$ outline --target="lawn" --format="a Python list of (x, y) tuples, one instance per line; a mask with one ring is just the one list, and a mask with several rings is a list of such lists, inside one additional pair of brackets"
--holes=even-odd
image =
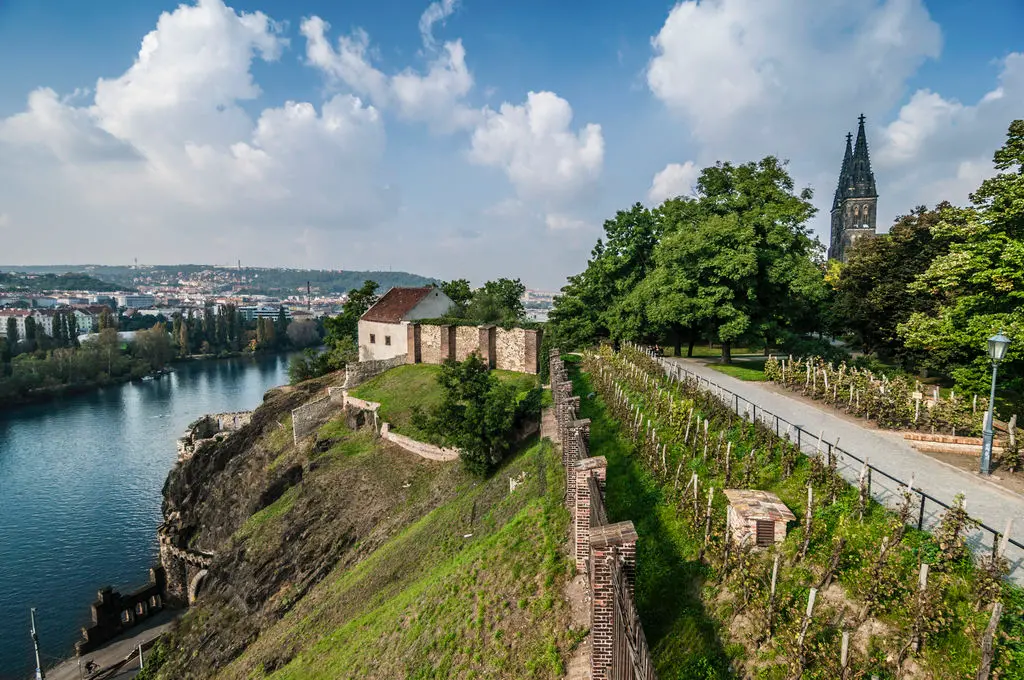
[[(350, 391), (353, 397), (381, 403), (380, 417), (391, 424), (395, 430), (417, 439), (426, 438), (412, 425), (412, 414), (416, 406), (428, 411), (441, 402), (442, 394), (437, 381), (442, 366), (425, 364), (410, 364), (391, 369)], [(514, 385), (518, 392), (525, 392), (539, 385), (536, 375), (494, 369), (493, 374), (504, 382)]]
[[(693, 358), (709, 358), (721, 356), (721, 345), (710, 346), (707, 344), (699, 343), (694, 346), (693, 354)], [(737, 347), (733, 347), (731, 352), (733, 356), (752, 354), (761, 354), (762, 350), (757, 348)], [(663, 349), (665, 356), (675, 356), (675, 352), (673, 346), (664, 346)], [(687, 351), (687, 344), (682, 345), (680, 356), (686, 357)]]
[(746, 381), (765, 381), (764, 367), (767, 359), (761, 358), (759, 359), (734, 359), (731, 364), (725, 364), (716, 362), (707, 365), (717, 371), (738, 379)]

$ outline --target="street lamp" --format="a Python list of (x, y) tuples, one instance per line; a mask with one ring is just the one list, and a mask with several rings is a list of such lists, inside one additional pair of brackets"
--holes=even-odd
[(1004, 359), (1011, 339), (1001, 332), (988, 339), (988, 353), (992, 362), (992, 378), (990, 398), (983, 431), (983, 445), (981, 457), (980, 473), (986, 475), (990, 474), (990, 467), (994, 433), (993, 432), (994, 406), (997, 371), (999, 363)]

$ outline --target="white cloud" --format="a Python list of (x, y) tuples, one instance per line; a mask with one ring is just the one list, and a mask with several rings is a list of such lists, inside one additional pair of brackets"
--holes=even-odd
[(340, 36), (335, 50), (326, 35), (331, 25), (316, 16), (303, 20), (300, 29), (307, 40), (307, 60), (331, 78), (345, 84), (355, 92), (367, 97), (379, 108), (393, 108), (406, 120), (428, 122), (435, 130), (448, 132), (472, 126), (479, 120), (479, 112), (464, 104), (463, 100), (473, 87), (474, 81), (465, 61), (466, 53), (460, 40), (446, 42), (438, 55), (428, 64), (426, 73), (420, 73), (408, 67), (392, 77), (374, 67), (370, 59), (369, 36), (359, 28), (348, 36)]
[(586, 221), (566, 215), (556, 214), (548, 214), (545, 218), (545, 223), (549, 229), (557, 231), (568, 230), (576, 230), (585, 229), (588, 225)]
[(505, 173), (522, 200), (535, 201), (554, 208), (573, 203), (595, 185), (603, 166), (604, 142), (600, 124), (587, 124), (578, 133), (572, 130), (572, 109), (567, 101), (550, 92), (530, 92), (524, 105), (503, 104), (498, 111), (486, 110), (484, 122), (473, 131), (470, 159), (479, 164), (499, 168)]
[(203, 0), (161, 15), (155, 29), (146, 35), (133, 65), (121, 77), (97, 80), (93, 102), (74, 105), (83, 93), (61, 100), (54, 91), (43, 87), (29, 95), (26, 111), (0, 120), (0, 203), (12, 205), (28, 232), (37, 231), (14, 252), (15, 259), (48, 261), (53, 242), (80, 243), (78, 259), (106, 260), (109, 245), (153, 248), (157, 242), (173, 250), (203, 254), (216, 237), (239, 249), (251, 235), (274, 228), (275, 239), (259, 239), (268, 254), (297, 248), (302, 228), (339, 229), (369, 227), (387, 217), (393, 209), (375, 179), (384, 148), (384, 129), (377, 110), (351, 95), (338, 95), (319, 106), (303, 101), (262, 110), (255, 123), (240, 104), (261, 94), (250, 72), (253, 59), (276, 60), (286, 43), (277, 24), (261, 13), (237, 13), (218, 0)]
[(902, 95), (904, 84), (926, 58), (938, 56), (941, 46), (940, 30), (919, 0), (713, 0), (704, 2), (687, 1), (677, 4), (652, 42), (655, 54), (647, 70), (647, 83), (656, 97), (686, 118), (697, 140), (729, 151), (750, 154), (758, 150), (814, 148), (822, 139), (841, 139), (846, 122), (862, 111), (870, 115), (889, 109)]
[(1012, 53), (1003, 60), (997, 85), (971, 106), (926, 90), (918, 90), (902, 108), (896, 118), (883, 130), (877, 160), (879, 170), (894, 178), (894, 189), (917, 203), (934, 203), (945, 199), (965, 204), (969, 193), (978, 187), (980, 182), (995, 173), (992, 163), (992, 153), (1004, 143), (1009, 122), (1024, 112), (1024, 53)]
[(648, 199), (650, 203), (657, 205), (670, 198), (691, 194), (701, 171), (692, 161), (688, 161), (684, 164), (670, 163), (653, 177), (652, 184), (648, 194)]
[(424, 45), (430, 47), (434, 46), (435, 42), (432, 32), (433, 26), (439, 22), (444, 25), (445, 20), (455, 12), (458, 6), (459, 0), (441, 0), (431, 3), (421, 16), (419, 23), (419, 28)]

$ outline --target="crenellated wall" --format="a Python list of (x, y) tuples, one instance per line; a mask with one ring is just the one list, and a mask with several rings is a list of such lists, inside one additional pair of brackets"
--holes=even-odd
[(572, 549), (578, 570), (586, 576), (590, 593), (591, 619), (591, 680), (654, 680), (655, 676), (650, 653), (634, 602), (637, 534), (630, 520), (609, 525), (604, 503), (607, 462), (603, 456), (589, 457), (590, 419), (579, 419), (580, 397), (572, 395), (572, 386), (567, 369), (557, 349), (551, 349), (549, 368), (557, 439), (561, 444), (566, 478), (566, 502), (572, 514)]
[(163, 610), (165, 603), (166, 575), (163, 567), (150, 568), (148, 584), (126, 595), (108, 587), (98, 591), (97, 598), (91, 606), (91, 626), (81, 628), (83, 639), (76, 643), (76, 652), (79, 656), (89, 652), (153, 615)]

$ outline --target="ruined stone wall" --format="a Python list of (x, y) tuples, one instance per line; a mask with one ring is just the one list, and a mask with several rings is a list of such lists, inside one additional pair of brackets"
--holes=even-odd
[(317, 428), (327, 420), (330, 414), (335, 408), (329, 395), (292, 410), (293, 439), (296, 445), (304, 438), (314, 433)]
[(344, 384), (344, 388), (350, 388), (360, 384), (373, 377), (408, 362), (406, 352), (386, 359), (365, 361), (346, 364), (346, 376)]
[(414, 328), (412, 324), (408, 336), (415, 342), (419, 337), (419, 345), (409, 347), (408, 362), (415, 363), (419, 362), (429, 364), (440, 364), (450, 357), (460, 361), (476, 351), (491, 368), (534, 374), (539, 373), (542, 332), (536, 330), (519, 328), (503, 329), (488, 325), (480, 326), (457, 326), (423, 325)]
[(252, 411), (209, 414), (202, 417), (190, 424), (182, 437), (177, 440), (178, 461), (183, 461), (189, 459), (197, 452), (249, 424), (252, 418)]
[(390, 431), (390, 423), (384, 423), (381, 428), (380, 437), (393, 443), (405, 450), (427, 459), (445, 462), (457, 460), (460, 452), (456, 449), (448, 449), (415, 440), (409, 437)]
[(97, 598), (91, 606), (91, 625), (82, 629), (83, 639), (76, 643), (76, 653), (80, 655), (90, 652), (133, 626), (163, 610), (165, 602), (166, 577), (163, 567), (156, 567), (149, 570), (149, 583), (133, 592), (125, 595), (109, 587), (98, 591)]

